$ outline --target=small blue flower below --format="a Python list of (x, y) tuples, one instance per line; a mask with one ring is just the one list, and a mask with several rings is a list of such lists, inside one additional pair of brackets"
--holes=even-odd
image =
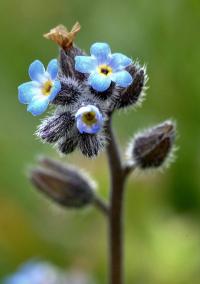
[(75, 69), (82, 73), (86, 73), (90, 74), (88, 80), (88, 84), (92, 86), (92, 88), (99, 92), (103, 92), (107, 90), (111, 85), (111, 81), (115, 82), (117, 86), (124, 87), (128, 87), (133, 81), (133, 79), (129, 72), (124, 69), (131, 64), (132, 60), (126, 56), (120, 53), (111, 54), (111, 49), (107, 43), (94, 43), (91, 47), (90, 52), (92, 56), (75, 56)]
[(39, 115), (46, 111), (49, 103), (52, 102), (60, 90), (61, 86), (60, 82), (56, 79), (58, 71), (58, 64), (56, 59), (52, 59), (49, 63), (46, 71), (43, 64), (38, 60), (34, 61), (29, 68), (29, 75), (32, 81), (27, 82), (22, 84), (18, 87), (18, 97), (19, 101), (23, 104), (28, 104), (27, 111), (31, 112), (35, 116)]
[(95, 133), (99, 132), (102, 127), (104, 119), (98, 108), (93, 105), (88, 105), (80, 108), (77, 112), (75, 116), (76, 120), (76, 125), (80, 133), (97, 134)]
[(4, 284), (42, 284), (46, 283), (51, 284), (58, 284), (65, 283), (62, 281), (62, 275), (59, 270), (58, 270), (53, 266), (48, 263), (44, 262), (37, 262), (31, 261), (33, 262), (29, 262), (24, 265), (14, 274), (5, 278)]

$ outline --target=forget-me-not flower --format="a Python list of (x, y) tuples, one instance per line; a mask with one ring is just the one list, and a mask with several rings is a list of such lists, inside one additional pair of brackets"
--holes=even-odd
[(12, 275), (7, 277), (3, 283), (6, 284), (42, 284), (46, 283), (51, 284), (62, 284), (66, 283), (65, 281), (65, 277), (64, 273), (52, 265), (48, 263), (44, 262), (40, 262), (30, 261), (21, 267), (16, 273)]
[(41, 61), (37, 60), (32, 63), (29, 68), (29, 75), (32, 81), (27, 82), (22, 84), (18, 87), (18, 97), (20, 102), (24, 104), (28, 104), (27, 111), (31, 112), (35, 116), (43, 113), (47, 108), (49, 103), (52, 102), (60, 90), (61, 86), (60, 82), (56, 79), (58, 71), (58, 63), (56, 59), (52, 59), (49, 63), (46, 71)]
[(103, 92), (107, 90), (111, 85), (111, 81), (115, 82), (117, 86), (123, 87), (127, 87), (132, 83), (133, 79), (129, 72), (124, 69), (131, 64), (132, 60), (126, 56), (120, 53), (111, 54), (111, 49), (107, 43), (94, 43), (91, 47), (90, 52), (92, 56), (75, 56), (75, 69), (82, 73), (86, 73), (90, 74), (88, 80), (88, 84), (92, 86), (93, 89), (99, 92)]
[(75, 116), (76, 120), (76, 125), (78, 129), (81, 134), (83, 133), (94, 134), (98, 132), (102, 127), (104, 119), (101, 113), (97, 107), (93, 105), (88, 105), (80, 108), (77, 112)]

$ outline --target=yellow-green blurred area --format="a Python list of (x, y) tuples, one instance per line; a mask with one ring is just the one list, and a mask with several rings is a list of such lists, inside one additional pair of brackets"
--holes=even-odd
[[(34, 164), (36, 156), (43, 153), (59, 159), (58, 153), (48, 145), (40, 143), (33, 134), (42, 117), (33, 117), (17, 99), (17, 85), (29, 80), (27, 73), (29, 63), (38, 58), (46, 64), (57, 55), (57, 45), (43, 38), (42, 34), (61, 23), (71, 27), (77, 20), (83, 25), (76, 42), (80, 47), (88, 51), (91, 44), (97, 41), (109, 42), (114, 52), (121, 52), (146, 64), (149, 76), (147, 96), (142, 108), (116, 114), (114, 123), (123, 151), (134, 132), (162, 121), (168, 118), (176, 119), (179, 133), (177, 143), (178, 147), (177, 160), (167, 171), (144, 175), (132, 175), (129, 181), (125, 201), (125, 249), (126, 283), (149, 284), (200, 284), (200, 102), (200, 0), (171, 0), (167, 1), (131, 0), (126, 1), (106, 0), (97, 1), (63, 0), (25, 0), (13, 1), (0, 0), (0, 42), (0, 91), (1, 95), (0, 112), (0, 152), (0, 277), (15, 271), (19, 265), (31, 258), (37, 257), (46, 260), (66, 269), (79, 268), (93, 275), (98, 283), (107, 283), (107, 224), (101, 214), (92, 208), (81, 211), (66, 211), (53, 204), (31, 186), (26, 176), (28, 166)], [(105, 155), (95, 160), (87, 160), (78, 152), (60, 159), (64, 162), (76, 164), (86, 169), (99, 183), (99, 193), (103, 198), (108, 198), (108, 172)]]

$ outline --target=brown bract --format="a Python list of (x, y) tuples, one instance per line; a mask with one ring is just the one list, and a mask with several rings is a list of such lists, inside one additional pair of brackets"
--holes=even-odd
[(44, 34), (44, 37), (53, 41), (56, 43), (65, 50), (71, 47), (75, 38), (77, 33), (80, 31), (81, 27), (79, 23), (77, 21), (72, 28), (71, 31), (68, 31), (66, 27), (63, 25), (59, 25), (52, 29), (51, 29), (49, 33)]

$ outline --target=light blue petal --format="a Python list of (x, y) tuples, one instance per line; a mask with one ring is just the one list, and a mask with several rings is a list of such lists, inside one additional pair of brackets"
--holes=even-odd
[(58, 72), (58, 63), (57, 59), (52, 59), (49, 63), (47, 67), (47, 71), (50, 75), (50, 78), (53, 80), (55, 80), (57, 76)]
[(118, 86), (123, 87), (127, 87), (133, 82), (133, 78), (132, 77), (129, 73), (130, 72), (125, 71), (122, 71), (114, 73), (111, 75), (112, 81), (114, 81)]
[(103, 92), (109, 88), (111, 83), (111, 79), (110, 76), (100, 75), (102, 74), (97, 73), (93, 73), (89, 76), (88, 80), (88, 84), (91, 85), (93, 89), (99, 92)]
[(19, 273), (6, 279), (5, 280), (5, 284), (27, 284), (28, 282), (29, 281), (30, 281), (29, 277), (26, 276), (28, 275), (24, 275)]
[(97, 123), (92, 125), (91, 128), (90, 132), (91, 134), (95, 134), (100, 131), (100, 130), (102, 126), (102, 124), (98, 122)]
[(54, 83), (54, 85), (53, 85), (51, 93), (49, 97), (49, 101), (53, 101), (54, 99), (57, 95), (61, 89), (61, 85), (60, 81), (56, 80)]
[(48, 107), (49, 101), (48, 97), (42, 96), (44, 97), (34, 97), (26, 110), (30, 112), (35, 116), (41, 115), (42, 113), (46, 111), (47, 107)]
[(40, 81), (40, 77), (44, 76), (45, 70), (44, 66), (41, 61), (37, 60), (35, 60), (29, 67), (29, 75), (31, 79), (31, 80), (36, 81)]
[(84, 123), (81, 118), (78, 118), (77, 120), (77, 124), (76, 124), (78, 129), (81, 134), (83, 133), (94, 134), (98, 132), (100, 129), (101, 127), (102, 126), (97, 123), (90, 126)]
[(18, 88), (18, 98), (20, 102), (21, 103), (26, 104), (30, 103), (32, 99), (35, 95), (39, 95), (40, 94), (40, 90), (38, 82), (32, 81), (21, 84)]
[(77, 117), (76, 124), (77, 128), (81, 134), (85, 132), (86, 131), (84, 131), (86, 127), (85, 123), (83, 123), (81, 117)]
[(96, 69), (97, 67), (97, 61), (96, 59), (89, 56), (76, 56), (75, 59), (75, 70), (76, 70), (82, 73), (90, 73)]
[(101, 114), (99, 110), (96, 106), (92, 105), (85, 105), (81, 107), (80, 107), (76, 113), (75, 116), (76, 118), (79, 117), (88, 112), (95, 112), (97, 119)]
[(132, 63), (132, 60), (128, 57), (120, 53), (115, 53), (111, 55), (111, 58), (109, 64), (112, 68), (114, 71), (118, 71), (128, 66)]
[(103, 124), (104, 118), (102, 114), (97, 107), (96, 110), (97, 108), (96, 113), (97, 124), (101, 126)]
[(106, 43), (95, 43), (91, 46), (90, 51), (91, 55), (92, 55), (97, 58), (98, 62), (98, 64), (106, 64), (108, 61), (111, 54), (111, 50), (108, 44)]

